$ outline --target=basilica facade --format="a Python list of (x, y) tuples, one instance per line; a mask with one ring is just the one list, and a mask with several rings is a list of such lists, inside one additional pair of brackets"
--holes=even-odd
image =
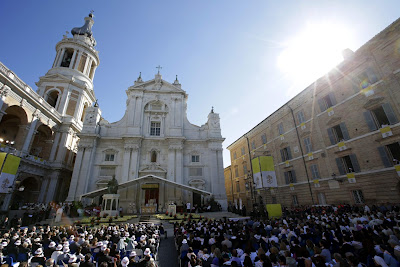
[[(0, 148), (23, 158), (15, 181), (22, 185), (28, 177), (32, 186), (29, 202), (69, 201), (82, 201), (88, 204), (100, 202), (109, 181), (115, 176), (119, 185), (120, 205), (123, 209), (140, 212), (142, 208), (148, 211), (163, 211), (169, 203), (175, 203), (179, 206), (188, 203), (200, 205), (205, 203), (212, 197), (225, 209), (227, 204), (224, 184), (221, 129), (219, 115), (211, 110), (204, 125), (197, 126), (190, 123), (186, 115), (188, 95), (182, 88), (177, 78), (171, 83), (164, 80), (159, 72), (150, 81), (143, 81), (140, 75), (131, 87), (127, 88), (126, 113), (119, 122), (110, 123), (103, 118), (94, 94), (93, 81), (96, 69), (100, 62), (91, 28), (94, 23), (93, 17), (90, 13), (82, 27), (71, 29), (72, 36), (64, 35), (63, 39), (56, 45), (56, 55), (52, 68), (35, 84), (39, 87), (36, 92), (3, 65), (1, 69), (1, 116), (0, 129), (5, 139), (12, 139), (13, 147), (4, 146)], [(8, 198), (16, 197), (16, 189)], [(9, 205), (10, 200), (5, 199), (4, 206)]]

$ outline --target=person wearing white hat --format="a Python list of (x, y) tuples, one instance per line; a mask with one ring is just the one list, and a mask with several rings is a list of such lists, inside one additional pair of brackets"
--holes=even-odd
[(31, 264), (34, 265), (33, 263), (37, 263), (39, 265), (45, 266), (45, 262), (46, 260), (43, 253), (43, 249), (42, 248), (38, 248), (34, 253), (35, 254), (33, 258), (31, 260)]
[(128, 257), (124, 257), (121, 261), (121, 266), (126, 267), (127, 265), (128, 267), (129, 261)]
[(63, 246), (60, 244), (58, 245), (57, 245), (55, 249), (57, 249), (51, 254), (51, 258), (55, 261), (53, 262), (57, 263), (57, 260), (60, 255), (63, 254), (62, 251)]
[(51, 258), (52, 253), (56, 250), (56, 243), (53, 241), (49, 243), (48, 247), (44, 249), (44, 255), (46, 258), (47, 259)]
[(68, 246), (63, 246), (63, 251), (62, 249), (63, 253), (62, 254), (58, 256), (56, 263), (60, 265), (61, 262), (68, 264), (69, 260), (71, 255), (69, 254), (70, 250)]
[(137, 262), (139, 261), (139, 257), (137, 255), (136, 251), (132, 251), (129, 256), (131, 262)]

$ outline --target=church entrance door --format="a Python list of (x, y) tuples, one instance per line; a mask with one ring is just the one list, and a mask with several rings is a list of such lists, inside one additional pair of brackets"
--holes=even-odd
[(152, 189), (145, 189), (145, 204), (158, 204), (159, 200), (159, 190), (158, 188), (154, 188)]
[(201, 195), (197, 193), (193, 192), (193, 206), (197, 205), (197, 207), (200, 207), (201, 205)]

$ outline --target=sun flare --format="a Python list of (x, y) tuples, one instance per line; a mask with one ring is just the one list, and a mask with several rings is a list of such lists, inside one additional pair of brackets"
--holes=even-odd
[[(321, 23), (317, 24), (310, 24), (302, 31), (292, 39), (286, 43), (286, 47), (278, 57), (278, 67), (292, 80), (298, 84), (302, 84), (302, 86), (306, 86), (328, 72), (343, 60), (342, 51), (352, 45), (351, 35), (345, 27), (337, 24)], [(303, 83), (308, 83), (307, 85)]]

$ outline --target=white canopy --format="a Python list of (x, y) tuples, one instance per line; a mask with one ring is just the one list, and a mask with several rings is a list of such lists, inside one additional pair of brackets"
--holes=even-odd
[[(212, 194), (213, 193), (186, 185), (180, 184), (173, 181), (168, 180), (161, 177), (156, 176), (152, 175), (146, 175), (136, 179), (125, 182), (118, 185), (118, 189), (123, 189), (129, 187), (133, 185), (141, 182), (148, 183), (152, 183), (156, 182), (168, 184), (175, 187), (194, 192), (202, 195), (211, 196)], [(87, 197), (89, 198), (93, 198), (107, 193), (107, 187), (100, 189), (89, 192), (84, 194), (79, 197), (83, 198)]]

